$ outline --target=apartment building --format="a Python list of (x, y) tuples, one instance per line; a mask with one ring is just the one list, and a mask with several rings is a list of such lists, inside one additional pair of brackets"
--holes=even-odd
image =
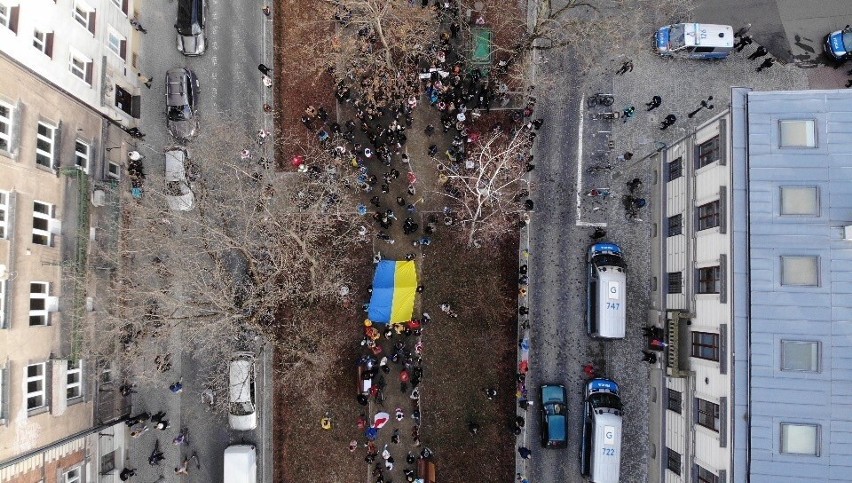
[(667, 482), (817, 482), (848, 481), (852, 463), (852, 418), (850, 414), (852, 303), (852, 175), (852, 91), (754, 92), (745, 88), (733, 88), (731, 107), (698, 127), (694, 132), (658, 153), (654, 175), (653, 288), (650, 322), (663, 328), (668, 345), (661, 363), (652, 373), (650, 481)]
[(95, 480), (94, 475), (106, 474), (97, 481), (113, 481), (114, 468), (122, 464), (126, 427), (115, 423), (121, 412), (104, 415), (99, 410), (100, 401), (107, 400), (116, 391), (110, 391), (110, 367), (86, 358), (75, 341), (80, 329), (73, 315), (85, 313), (85, 295), (76, 281), (86, 269), (84, 240), (89, 238), (88, 208), (90, 201), (90, 174), (98, 172), (110, 177), (109, 161), (102, 159), (104, 134), (111, 126), (99, 112), (67, 94), (0, 53), (0, 481), (21, 483), (50, 482), (76, 483)]
[(103, 115), (129, 126), (139, 115), (140, 85), (136, 70), (142, 34), (135, 30), (129, 21), (137, 15), (131, 10), (138, 1), (122, 0), (0, 0), (0, 51), (43, 78), (57, 88), (80, 100)]

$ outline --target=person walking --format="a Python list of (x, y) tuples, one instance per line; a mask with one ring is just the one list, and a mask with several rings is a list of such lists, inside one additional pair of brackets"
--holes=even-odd
[(526, 447), (523, 446), (518, 448), (518, 452), (521, 458), (525, 460), (531, 459), (530, 458), (532, 453), (530, 449)]
[(752, 25), (753, 24), (749, 23), (737, 30), (738, 31), (734, 33), (734, 38), (739, 38), (745, 35), (750, 29)]
[(595, 241), (599, 240), (605, 237), (606, 237), (607, 231), (600, 227), (596, 227), (594, 231), (590, 236), (591, 239)]
[[(172, 393), (177, 394), (181, 393), (183, 389), (182, 381), (182, 377), (178, 381), (170, 385), (169, 388)], [(247, 159), (244, 156), (243, 159)], [(246, 151), (248, 150), (244, 150), (244, 152)], [(250, 158), (250, 154), (249, 152), (249, 156)]]
[(184, 458), (183, 462), (182, 462), (181, 466), (175, 468), (175, 471), (174, 469), (176, 475), (189, 475), (188, 466), (189, 462), (189, 458)]
[(732, 47), (737, 49), (737, 52), (741, 52), (744, 48), (754, 42), (751, 36), (744, 36), (740, 38), (740, 40)]
[(261, 73), (266, 76), (270, 76), (272, 72), (272, 69), (266, 66), (266, 65), (262, 63), (258, 65), (258, 68)]
[(660, 130), (665, 130), (676, 122), (677, 118), (674, 114), (670, 114), (666, 116), (666, 117), (662, 122), (660, 128)]
[(141, 73), (137, 73), (138, 80), (149, 89), (153, 86), (152, 85), (153, 80), (149, 77), (145, 76), (140, 72)]
[(748, 57), (748, 60), (754, 60), (767, 54), (768, 50), (763, 46), (759, 46), (757, 50)]
[(166, 458), (162, 452), (159, 447), (159, 439), (155, 440), (155, 445), (153, 450), (149, 457), (149, 465), (154, 466), (159, 466), (161, 462)]
[(628, 60), (624, 62), (623, 63), (620, 68), (616, 71), (616, 75), (622, 75), (633, 70), (633, 65), (632, 60)]
[(120, 473), (119, 477), (121, 481), (126, 481), (130, 479), (131, 477), (136, 475), (136, 469), (124, 468)]
[(135, 30), (139, 31), (144, 34), (147, 34), (147, 31), (140, 23), (137, 18), (133, 17), (129, 19), (129, 23), (133, 26)]
[(267, 18), (271, 16), (271, 7), (268, 5), (267, 5), (262, 8), (263, 15), (264, 14)]
[(647, 351), (643, 350), (642, 352), (643, 356), (642, 361), (651, 364), (655, 364), (657, 361), (657, 355), (652, 352)]
[(773, 58), (766, 58), (755, 71), (760, 72), (764, 69), (766, 69), (772, 67), (775, 63), (777, 61)]
[(662, 99), (660, 96), (655, 95), (654, 97), (653, 95), (651, 102), (644, 104), (648, 107), (647, 111), (651, 111), (655, 109), (661, 105)]

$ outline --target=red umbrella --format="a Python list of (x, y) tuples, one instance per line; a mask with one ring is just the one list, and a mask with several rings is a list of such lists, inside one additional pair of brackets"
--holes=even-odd
[(295, 155), (291, 161), (292, 166), (296, 168), (297, 168), (304, 164), (304, 157), (300, 155)]
[(390, 419), (390, 415), (386, 412), (379, 412), (374, 417), (374, 421), (373, 428), (379, 429), (383, 427)]

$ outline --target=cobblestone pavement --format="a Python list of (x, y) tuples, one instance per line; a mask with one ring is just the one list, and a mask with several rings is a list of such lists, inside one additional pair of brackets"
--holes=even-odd
[[(538, 412), (538, 387), (543, 383), (563, 383), (568, 391), (569, 447), (563, 450), (544, 450), (537, 444), (541, 432), (537, 421), (531, 428), (525, 443), (534, 451), (523, 474), (533, 483), (579, 481), (579, 447), (581, 427), (583, 364), (594, 363), (600, 374), (619, 381), (625, 406), (621, 482), (643, 482), (647, 479), (649, 378), (648, 368), (641, 360), (641, 331), (649, 305), (651, 225), (645, 221), (627, 221), (621, 200), (627, 189), (625, 182), (638, 177), (643, 183), (639, 196), (646, 195), (652, 183), (649, 156), (661, 142), (670, 143), (690, 132), (700, 123), (729, 105), (731, 86), (749, 86), (759, 90), (808, 88), (808, 77), (823, 78), (814, 71), (779, 65), (759, 73), (755, 70), (760, 62), (746, 60), (758, 46), (754, 44), (724, 61), (666, 60), (651, 52), (649, 47), (638, 45), (632, 54), (605, 58), (582, 78), (574, 71), (568, 52), (549, 52), (539, 67), (541, 76), (556, 76), (559, 82), (539, 94), (536, 116), (545, 118), (535, 156), (538, 161), (534, 174), (536, 211), (531, 224), (530, 288), (532, 329), (531, 370), (527, 382)], [(590, 243), (591, 224), (606, 224), (607, 239), (623, 246), (628, 266), (628, 336), (622, 341), (601, 342), (590, 339), (584, 329), (585, 295), (584, 255)], [(614, 111), (635, 106), (635, 116), (626, 121), (593, 121), (582, 99), (598, 91), (615, 95)], [(607, 201), (583, 195), (592, 188), (611, 188)], [(613, 172), (586, 173), (590, 164), (614, 164)], [(613, 74), (628, 57), (633, 61), (634, 69), (621, 77)], [(659, 122), (670, 113), (677, 117), (676, 123), (666, 131), (659, 130)], [(702, 109), (691, 119), (687, 116), (711, 95), (714, 110)], [(655, 94), (662, 97), (662, 106), (648, 113), (645, 106)], [(592, 160), (592, 152), (606, 148), (605, 138), (612, 139), (612, 151)], [(634, 153), (631, 161), (619, 162), (615, 157), (627, 151)], [(639, 218), (647, 219), (651, 205), (640, 210)], [(581, 139), (583, 156), (578, 167), (578, 144)]]

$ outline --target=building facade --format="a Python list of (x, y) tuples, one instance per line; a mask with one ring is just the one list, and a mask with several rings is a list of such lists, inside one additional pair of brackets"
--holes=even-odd
[(689, 135), (658, 153), (654, 175), (656, 212), (652, 256), (654, 283), (650, 321), (663, 329), (668, 343), (661, 366), (653, 371), (650, 480), (666, 482), (760, 482), (847, 481), (852, 462), (849, 405), (852, 359), (841, 355), (849, 352), (852, 319), (849, 269), (852, 265), (852, 235), (843, 228), (852, 223), (852, 143), (852, 93), (839, 91), (760, 92), (734, 88), (731, 108), (712, 118)]
[(137, 16), (132, 9), (138, 1), (124, 0), (0, 0), (0, 51), (40, 76), (57, 88), (65, 91), (107, 117), (129, 126), (139, 117), (140, 84), (137, 69), (141, 35), (129, 22)]
[(85, 357), (77, 341), (86, 299), (85, 287), (86, 259), (86, 241), (90, 236), (88, 217), (92, 176), (110, 178), (110, 161), (104, 158), (104, 133), (118, 130), (97, 111), (58, 89), (0, 53), (0, 481), (28, 482), (49, 481), (73, 482), (94, 481), (93, 475), (121, 462), (125, 434), (117, 412), (104, 418), (98, 411), (102, 390), (110, 388), (110, 368)]

